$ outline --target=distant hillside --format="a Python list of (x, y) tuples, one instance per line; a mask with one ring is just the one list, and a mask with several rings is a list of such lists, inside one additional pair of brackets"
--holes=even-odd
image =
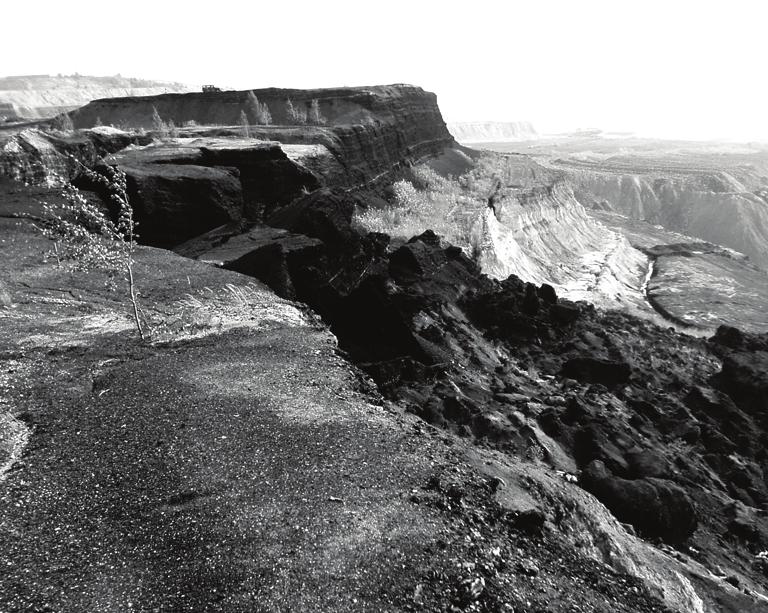
[(95, 99), (113, 97), (155, 95), (165, 93), (178, 93), (194, 91), (196, 87), (179, 83), (155, 81), (118, 76), (99, 77), (78, 75), (64, 76), (36, 75), (0, 77), (0, 121), (11, 119), (32, 119), (52, 117), (59, 113), (77, 108)]
[(466, 143), (489, 142), (503, 142), (535, 139), (539, 136), (531, 123), (526, 121), (510, 122), (456, 122), (448, 124), (448, 129), (457, 141)]

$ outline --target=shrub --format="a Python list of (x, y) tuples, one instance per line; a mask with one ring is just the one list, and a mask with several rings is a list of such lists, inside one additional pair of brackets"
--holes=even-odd
[(128, 295), (131, 303), (133, 319), (138, 333), (142, 340), (146, 339), (134, 276), (134, 253), (136, 246), (136, 235), (132, 209), (128, 201), (125, 172), (107, 165), (104, 176), (84, 167), (84, 173), (87, 178), (101, 187), (108, 193), (110, 202), (116, 208), (116, 222), (110, 217), (109, 212), (89, 201), (80, 190), (69, 182), (60, 180), (62, 201), (55, 204), (44, 203), (44, 215), (40, 228), (44, 235), (55, 241), (55, 252), (57, 260), (71, 260), (77, 269), (88, 270), (99, 268), (108, 270), (111, 276), (116, 272), (124, 274), (128, 287)]
[(66, 112), (56, 116), (53, 120), (53, 128), (60, 131), (65, 132), (70, 132), (74, 131), (74, 125), (69, 113)]
[(473, 228), (480, 219), (487, 205), (482, 197), (463, 188), (458, 180), (443, 177), (426, 166), (411, 169), (409, 177), (395, 182), (392, 187), (393, 202), (391, 207), (383, 209), (370, 209), (356, 214), (356, 223), (371, 231), (383, 232), (397, 238), (408, 239), (430, 229), (450, 242), (462, 248), (468, 256), (476, 255), (473, 234)]

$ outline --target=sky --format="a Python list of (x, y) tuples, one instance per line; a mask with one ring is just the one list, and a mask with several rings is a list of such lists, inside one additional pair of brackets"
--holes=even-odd
[(276, 86), (305, 88), (411, 82), (435, 93), (446, 121), (530, 120), (541, 133), (592, 128), (669, 138), (768, 140), (768, 89), (766, 41), (768, 4), (765, 0), (690, 1), (686, 0), (589, 0), (471, 1), (393, 0), (372, 3), (344, 0), (272, 2), (133, 0), (129, 2), (14, 0), (3, 5), (0, 44), (0, 76), (27, 74), (81, 74), (130, 76), (245, 89)]

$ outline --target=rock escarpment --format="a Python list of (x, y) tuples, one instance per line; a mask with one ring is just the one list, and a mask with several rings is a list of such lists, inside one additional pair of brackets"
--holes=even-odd
[(765, 189), (765, 178), (768, 174), (764, 160), (749, 159), (720, 168), (713, 162), (711, 168), (704, 164), (699, 167), (685, 168), (666, 166), (661, 162), (633, 159), (597, 162), (570, 159), (558, 160), (552, 166), (562, 171), (574, 185), (577, 197), (587, 206), (606, 206), (615, 211), (637, 219), (644, 219), (663, 226), (668, 229), (732, 248), (748, 255), (757, 265), (768, 267), (768, 193)]
[(496, 199), (493, 211), (488, 210), (474, 229), (479, 252), (478, 261), (486, 274), (501, 280), (512, 274), (539, 284), (546, 282), (555, 285), (559, 292), (572, 299), (589, 300), (597, 304), (621, 304), (637, 308), (641, 304), (640, 281), (646, 265), (646, 257), (631, 246), (627, 240), (590, 217), (578, 201), (567, 183), (555, 181), (549, 185), (523, 189), (511, 189)]
[[(342, 166), (350, 183), (357, 185), (375, 180), (401, 166), (440, 152), (455, 143), (444, 123), (434, 94), (409, 85), (309, 90), (279, 89), (261, 89), (253, 90), (259, 101), (268, 106), (274, 126), (253, 126), (255, 136), (285, 143), (318, 143), (327, 147)], [(248, 91), (224, 91), (127, 98), (113, 98), (94, 101), (72, 114), (76, 128), (92, 127), (99, 118), (103, 123), (151, 129), (154, 110), (166, 121), (172, 120), (178, 127), (191, 123), (203, 125), (238, 126), (242, 112), (249, 113)], [(315, 100), (321, 118), (316, 125), (299, 124), (288, 113), (287, 100), (295, 107), (308, 111)], [(255, 125), (256, 119), (248, 117)]]

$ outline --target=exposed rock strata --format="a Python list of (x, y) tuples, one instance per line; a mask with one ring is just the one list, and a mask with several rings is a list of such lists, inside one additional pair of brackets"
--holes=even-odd
[(131, 144), (146, 144), (150, 139), (111, 128), (99, 127), (93, 129), (72, 134), (52, 132), (44, 132), (34, 129), (25, 130), (0, 141), (0, 177), (7, 177), (16, 181), (34, 184), (48, 182), (52, 176), (57, 175), (65, 179), (72, 179), (80, 174), (80, 163), (90, 167), (96, 164), (102, 156), (114, 153)]
[[(275, 126), (254, 127), (254, 134), (286, 143), (320, 143), (327, 147), (343, 167), (350, 183), (357, 185), (373, 181), (401, 166), (438, 153), (455, 142), (447, 130), (433, 94), (407, 84), (364, 88), (344, 88), (315, 90), (259, 89), (254, 91), (259, 100), (269, 107)], [(247, 90), (208, 93), (171, 94), (138, 98), (113, 98), (94, 101), (72, 114), (75, 126), (81, 128), (91, 127), (99, 117), (104, 123), (151, 129), (154, 109), (166, 120), (173, 120), (178, 127), (191, 121), (203, 125), (239, 125), (240, 112), (247, 111)], [(326, 124), (319, 126), (299, 126), (287, 115), (286, 102), (289, 98), (295, 106), (308, 106), (316, 99)]]
[(161, 82), (117, 76), (99, 77), (76, 75), (69, 76), (29, 75), (0, 77), (0, 117), (4, 115), (9, 119), (26, 118), (44, 118), (75, 109), (95, 99), (119, 96), (140, 96), (155, 95), (170, 92), (180, 92), (189, 91), (190, 87), (179, 83)]
[(576, 188), (577, 197), (586, 205), (607, 205), (610, 209), (637, 219), (645, 219), (669, 229), (735, 249), (748, 255), (758, 264), (764, 267), (768, 266), (768, 201), (764, 183), (765, 171), (746, 160), (744, 164), (721, 170), (716, 168), (679, 168), (647, 167), (652, 163), (641, 161), (616, 162), (596, 163), (571, 160), (558, 160), (553, 167), (563, 171)]
[(448, 124), (448, 129), (458, 142), (465, 143), (508, 142), (534, 139), (539, 136), (531, 123), (526, 121), (510, 122), (498, 122), (488, 121), (486, 122), (453, 122)]

